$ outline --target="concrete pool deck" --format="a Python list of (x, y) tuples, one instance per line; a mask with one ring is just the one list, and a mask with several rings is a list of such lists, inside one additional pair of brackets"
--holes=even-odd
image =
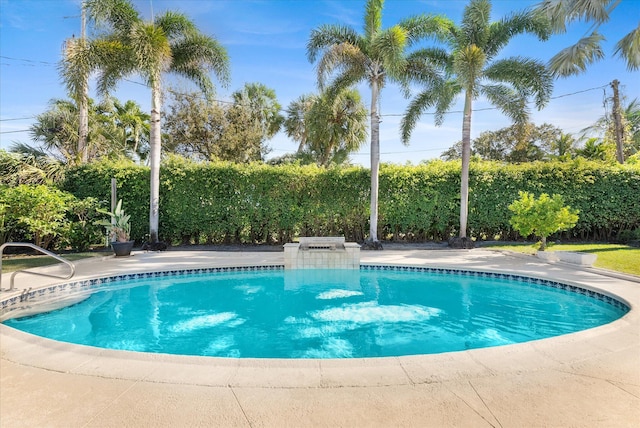
[[(7, 427), (303, 427), (310, 426), (345, 427), (450, 426), (473, 427), (625, 427), (640, 425), (640, 284), (637, 278), (614, 277), (596, 269), (582, 269), (562, 264), (547, 264), (533, 257), (477, 249), (473, 250), (393, 250), (361, 252), (361, 262), (367, 264), (432, 266), (515, 273), (573, 283), (620, 297), (633, 308), (626, 316), (607, 325), (572, 334), (520, 344), (458, 352), (406, 357), (341, 360), (283, 360), (231, 359), (150, 354), (100, 349), (57, 342), (29, 335), (0, 324), (0, 427)], [(122, 273), (237, 265), (283, 264), (283, 252), (238, 252), (170, 251), (158, 253), (137, 253), (128, 258), (76, 261), (77, 273), (74, 280)], [(37, 287), (66, 281), (18, 274), (15, 287)], [(4, 274), (2, 286), (8, 287), (9, 274)]]

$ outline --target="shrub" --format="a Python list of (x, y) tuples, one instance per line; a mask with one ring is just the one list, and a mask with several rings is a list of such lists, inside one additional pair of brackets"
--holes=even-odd
[(101, 217), (97, 210), (101, 208), (101, 205), (96, 198), (87, 198), (79, 200), (74, 198), (70, 202), (68, 207), (67, 218), (69, 219), (68, 228), (64, 233), (60, 240), (60, 246), (69, 247), (73, 250), (78, 251), (86, 251), (92, 245), (99, 243), (104, 239), (103, 228), (94, 223)]
[(537, 200), (532, 193), (519, 191), (520, 198), (507, 207), (514, 213), (510, 221), (511, 225), (523, 236), (528, 236), (532, 234), (541, 238), (540, 250), (544, 251), (546, 247), (546, 238), (551, 234), (561, 230), (566, 230), (575, 226), (578, 220), (578, 211), (564, 205), (564, 201), (561, 195), (555, 194), (551, 197), (545, 193), (541, 194)]
[(69, 193), (43, 185), (20, 185), (15, 187), (0, 186), (0, 244), (11, 241), (18, 242), (29, 241), (45, 249), (70, 247), (75, 250), (85, 250), (92, 244), (100, 242), (101, 236), (100, 228), (92, 224), (92, 219), (97, 216), (96, 209), (100, 204), (93, 198), (79, 200)]
[(4, 217), (5, 226), (9, 235), (22, 228), (27, 238), (32, 240), (34, 244), (43, 248), (48, 248), (54, 239), (58, 236), (68, 227), (67, 220), (65, 216), (68, 202), (74, 197), (70, 194), (42, 185), (34, 186), (21, 185), (11, 188), (4, 188), (1, 204), (6, 205)]

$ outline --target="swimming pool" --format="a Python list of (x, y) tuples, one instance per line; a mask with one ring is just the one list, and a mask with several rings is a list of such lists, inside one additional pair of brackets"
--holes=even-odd
[(427, 354), (517, 343), (574, 332), (610, 322), (625, 314), (629, 309), (617, 300), (599, 293), (552, 281), (514, 275), (431, 268), (364, 266), (360, 271), (284, 271), (279, 267), (223, 268), (124, 275), (70, 284), (64, 287), (69, 293), (95, 291), (86, 301), (50, 313), (4, 322), (9, 326), (52, 339), (100, 347), (148, 352), (248, 358), (349, 358)]

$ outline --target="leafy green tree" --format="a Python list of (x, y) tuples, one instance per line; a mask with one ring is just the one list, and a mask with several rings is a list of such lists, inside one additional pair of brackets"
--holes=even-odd
[[(549, 63), (551, 68), (555, 75), (564, 77), (578, 74), (584, 72), (588, 65), (605, 58), (605, 54), (602, 48), (602, 43), (606, 38), (598, 32), (600, 25), (609, 21), (611, 14), (620, 3), (620, 0), (543, 0), (535, 9), (550, 18), (556, 33), (566, 33), (567, 25), (575, 21), (592, 22), (591, 33), (582, 37), (577, 43), (562, 50), (552, 58)], [(628, 70), (632, 71), (640, 69), (640, 23), (637, 28), (633, 29), (616, 43), (613, 55), (621, 58), (626, 62)]]
[(442, 124), (444, 114), (452, 104), (458, 94), (464, 93), (464, 108), (462, 128), (462, 164), (460, 202), (460, 221), (459, 238), (466, 238), (468, 210), (471, 121), (474, 100), (481, 95), (516, 123), (527, 123), (529, 115), (527, 101), (533, 96), (537, 108), (543, 108), (552, 93), (552, 75), (541, 62), (520, 56), (500, 59), (496, 57), (514, 36), (524, 33), (532, 33), (542, 40), (546, 39), (550, 33), (548, 21), (530, 11), (515, 13), (497, 22), (490, 22), (491, 4), (489, 0), (472, 0), (465, 8), (460, 27), (449, 21), (444, 25), (445, 31), (440, 27), (430, 33), (434, 38), (444, 44), (448, 49), (428, 49), (414, 55), (423, 55), (425, 60), (445, 64), (449, 78), (445, 81), (429, 78), (422, 79), (426, 88), (412, 100), (401, 122), (402, 141), (408, 144), (411, 133), (422, 113), (429, 108), (436, 106), (435, 123)]
[(365, 7), (363, 34), (350, 27), (343, 25), (322, 25), (312, 31), (307, 46), (308, 59), (312, 62), (318, 60), (317, 75), (320, 89), (325, 90), (332, 94), (361, 82), (366, 82), (371, 90), (370, 108), (371, 172), (370, 232), (368, 240), (374, 248), (381, 248), (377, 237), (378, 215), (379, 161), (380, 156), (379, 137), (380, 114), (378, 107), (380, 93), (388, 81), (407, 83), (407, 63), (405, 51), (431, 28), (438, 25), (442, 18), (431, 16), (423, 16), (407, 19), (396, 25), (382, 30), (382, 18), (383, 0), (368, 0)]
[(166, 114), (163, 129), (165, 133), (164, 150), (191, 158), (203, 160), (221, 160), (241, 163), (262, 160), (266, 150), (262, 143), (264, 135), (260, 126), (256, 126), (255, 118), (245, 105), (239, 104), (232, 105), (213, 102), (207, 102), (199, 93), (184, 93), (172, 92), (172, 101)]
[(140, 74), (151, 89), (150, 167), (151, 171), (149, 224), (150, 242), (157, 242), (158, 238), (161, 141), (162, 79), (164, 73), (174, 73), (195, 82), (207, 96), (213, 95), (213, 85), (208, 73), (213, 72), (222, 83), (226, 83), (229, 75), (228, 57), (225, 49), (214, 39), (200, 32), (192, 21), (184, 14), (168, 11), (156, 16), (150, 21), (144, 21), (129, 0), (86, 0), (85, 5), (88, 14), (97, 24), (105, 27), (108, 31), (94, 39), (77, 43), (68, 43), (61, 69), (64, 80), (70, 93), (79, 93), (89, 73), (98, 69), (98, 90), (105, 94), (122, 79), (132, 74)]
[(558, 231), (567, 230), (572, 228), (577, 224), (578, 218), (578, 210), (572, 210), (571, 207), (564, 205), (564, 201), (561, 195), (555, 194), (551, 197), (547, 194), (543, 192), (537, 200), (533, 194), (521, 191), (519, 193), (520, 198), (516, 200), (507, 208), (514, 213), (510, 220), (510, 224), (524, 237), (528, 236), (532, 234), (540, 238), (540, 250), (544, 251), (546, 247), (546, 240), (549, 235)]

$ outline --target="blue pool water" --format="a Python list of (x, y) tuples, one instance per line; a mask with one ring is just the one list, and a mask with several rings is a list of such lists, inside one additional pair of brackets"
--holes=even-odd
[(80, 303), (48, 313), (5, 321), (11, 327), (55, 340), (106, 348), (148, 352), (226, 357), (285, 358), (357, 358), (439, 353), (523, 342), (579, 331), (610, 322), (624, 315), (625, 309), (595, 298), (566, 290), (509, 279), (481, 277), (461, 274), (364, 269), (359, 270), (282, 270), (193, 274), (112, 282)]

